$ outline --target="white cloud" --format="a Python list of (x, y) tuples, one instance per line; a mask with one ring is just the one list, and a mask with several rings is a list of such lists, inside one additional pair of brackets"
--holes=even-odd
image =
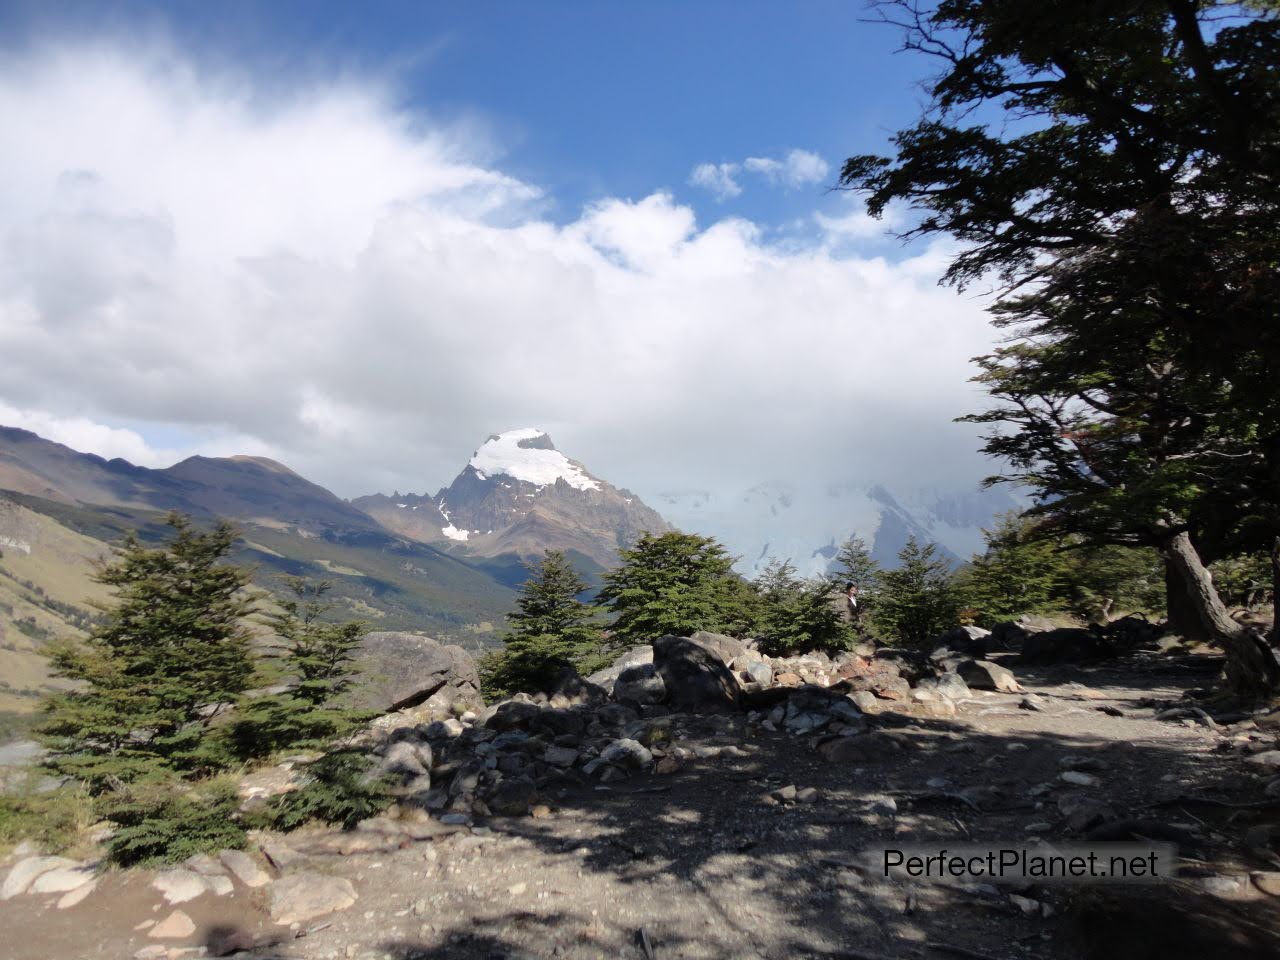
[(830, 172), (830, 165), (814, 152), (793, 148), (782, 158), (760, 157), (748, 157), (743, 162), (703, 163), (694, 168), (689, 179), (690, 184), (710, 191), (718, 201), (722, 201), (741, 195), (744, 189), (737, 178), (743, 172), (759, 175), (773, 185), (794, 189), (822, 182)]
[[(0, 418), (83, 448), (149, 463), (193, 451), (266, 453), (346, 496), (382, 489), (432, 490), (448, 481), (489, 433), (536, 423), (595, 471), (648, 497), (672, 486), (735, 490), (759, 479), (804, 477), (962, 488), (983, 472), (971, 430), (949, 422), (978, 405), (967, 360), (991, 343), (982, 305), (935, 286), (944, 255), (936, 248), (896, 263), (835, 244), (822, 223), (809, 241), (778, 246), (758, 224), (732, 218), (703, 223), (668, 194), (600, 201), (565, 225), (541, 218), (539, 189), (497, 170), (463, 131), (430, 127), (394, 107), (393, 91), (351, 80), (272, 93), (245, 77), (212, 76), (178, 56), (69, 47), (0, 62), (0, 115), (5, 117), (0, 205)], [(774, 175), (782, 186), (815, 182), (821, 159), (792, 150)], [(174, 442), (149, 446), (150, 424)]]
[(722, 201), (740, 195), (743, 189), (735, 179), (739, 166), (733, 163), (702, 163), (695, 167), (689, 178), (690, 184), (709, 190), (717, 199)]
[(762, 157), (749, 157), (743, 163), (743, 169), (762, 175), (772, 182), (793, 189), (823, 181), (827, 176), (830, 170), (828, 163), (815, 153), (799, 149), (792, 149), (781, 159)]

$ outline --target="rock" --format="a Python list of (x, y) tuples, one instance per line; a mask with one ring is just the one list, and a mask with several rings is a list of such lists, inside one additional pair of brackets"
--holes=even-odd
[(892, 816), (898, 812), (898, 806), (895, 799), (891, 797), (876, 798), (870, 802), (869, 809), (872, 813), (881, 815)]
[(1280, 798), (1280, 777), (1269, 782), (1265, 787), (1263, 791), (1264, 795), (1269, 798)]
[(665, 685), (669, 703), (675, 708), (706, 709), (732, 709), (738, 707), (739, 685), (733, 674), (717, 654), (687, 638), (669, 635), (661, 638), (653, 644), (654, 664)]
[(1057, 805), (1070, 829), (1077, 832), (1084, 832), (1105, 823), (1120, 819), (1116, 811), (1109, 805), (1098, 800), (1071, 794), (1067, 794), (1058, 798)]
[(680, 767), (678, 762), (675, 758), (667, 756), (662, 758), (656, 762), (653, 772), (657, 775), (668, 775), (674, 773)]
[(775, 675), (774, 681), (777, 686), (792, 688), (802, 686), (804, 681), (801, 676), (793, 672), (787, 671)]
[(494, 813), (511, 816), (522, 816), (528, 813), (537, 793), (535, 784), (530, 778), (505, 778), (487, 798), (487, 804)]
[(1029, 633), (1020, 623), (1010, 621), (1006, 621), (994, 625), (988, 638), (989, 648), (1003, 651), (1012, 650), (1020, 650)]
[(429, 774), (433, 758), (430, 745), (401, 741), (390, 744), (386, 749), (381, 761), (375, 767), (376, 775), (393, 776), (409, 779)]
[(93, 881), (95, 872), (92, 867), (80, 865), (60, 867), (41, 873), (30, 886), (31, 893), (63, 893), (76, 890)]
[(635, 770), (645, 769), (653, 763), (653, 754), (635, 739), (623, 738), (612, 742), (601, 752), (600, 759), (607, 763)]
[(267, 907), (273, 922), (285, 925), (303, 922), (341, 910), (346, 909), (357, 901), (357, 893), (348, 879), (307, 872), (301, 872), (287, 875), (271, 882), (267, 889)]
[(66, 893), (56, 904), (56, 908), (60, 910), (72, 908), (88, 897), (98, 885), (96, 878)]
[(996, 690), (1000, 692), (1013, 693), (1023, 692), (1012, 671), (986, 660), (969, 660), (958, 665), (956, 672), (967, 685), (974, 689)]
[(195, 933), (196, 927), (191, 917), (181, 910), (174, 910), (150, 929), (149, 936), (158, 939), (183, 939), (191, 936)]
[(653, 663), (653, 649), (649, 644), (632, 646), (617, 658), (613, 664), (589, 675), (586, 680), (605, 689), (611, 689), (621, 673), (628, 668)]
[(0, 900), (6, 900), (26, 892), (33, 882), (41, 875), (52, 870), (77, 866), (76, 861), (61, 856), (32, 856), (21, 860), (12, 868), (0, 888)]
[(666, 688), (662, 677), (652, 663), (624, 669), (619, 675), (613, 686), (613, 696), (618, 701), (639, 704), (654, 704), (662, 702), (666, 694)]
[(1127, 652), (1152, 644), (1161, 636), (1163, 629), (1160, 625), (1154, 624), (1138, 614), (1131, 614), (1106, 624), (1102, 632), (1115, 649), (1122, 652)]
[(1060, 774), (1060, 778), (1063, 782), (1074, 785), (1084, 787), (1097, 787), (1101, 782), (1099, 778), (1090, 774), (1076, 770), (1067, 770)]
[(958, 654), (977, 659), (985, 658), (988, 648), (988, 641), (992, 632), (969, 624), (955, 628), (940, 636), (934, 643), (935, 648), (930, 659), (939, 659), (939, 654)]
[(1047, 709), (1047, 705), (1045, 701), (1039, 697), (1033, 694), (1028, 694), (1022, 698), (1019, 704), (1019, 708), (1035, 712), (1042, 712)]
[(608, 688), (581, 677), (574, 667), (570, 666), (563, 669), (556, 677), (551, 687), (549, 702), (553, 707), (562, 708), (571, 706), (603, 703), (608, 698)]
[(421, 704), (434, 695), (444, 693), (437, 700), (442, 716), (463, 707), (478, 709), (484, 705), (479, 690), (479, 678), (474, 660), (461, 646), (442, 644), (433, 639), (405, 632), (374, 632), (364, 636), (357, 649), (357, 661), (361, 669), (350, 697), (355, 707), (386, 713)]
[(880, 705), (877, 698), (869, 691), (855, 691), (848, 696), (848, 700), (852, 703), (863, 713), (877, 713), (880, 709)]
[(1022, 646), (1022, 662), (1038, 664), (1077, 663), (1114, 656), (1114, 648), (1107, 640), (1090, 630), (1078, 628), (1058, 628), (1028, 635)]
[(486, 709), (481, 716), (481, 722), (486, 728), (498, 731), (504, 731), (518, 729), (527, 729), (536, 722), (544, 711), (543, 707), (529, 700), (512, 699), (497, 703)]
[(1250, 874), (1250, 878), (1255, 887), (1264, 893), (1271, 896), (1280, 897), (1280, 871), (1256, 871)]
[(769, 687), (773, 682), (774, 672), (772, 667), (765, 661), (757, 657), (749, 655), (743, 655), (734, 659), (730, 667), (746, 681), (759, 684), (763, 687)]
[(916, 691), (922, 691), (939, 696), (953, 702), (971, 697), (972, 693), (962, 678), (954, 672), (946, 672), (935, 678), (927, 678), (919, 682), (916, 687)]
[(555, 746), (551, 746), (544, 752), (543, 759), (548, 763), (561, 768), (567, 768), (573, 766), (580, 757), (580, 752), (574, 748)]
[(270, 862), (281, 869), (303, 862), (305, 858), (302, 854), (283, 842), (274, 840), (266, 840), (259, 843), (259, 847)]
[(725, 666), (729, 666), (738, 658), (752, 655), (752, 649), (744, 642), (725, 635), (704, 631), (698, 631), (688, 638), (690, 642), (716, 655)]
[(460, 735), (465, 728), (461, 722), (455, 718), (433, 721), (424, 728), (423, 733), (426, 738), (433, 741), (451, 739)]
[(221, 850), (218, 856), (223, 865), (244, 885), (251, 888), (256, 888), (267, 884), (270, 880), (269, 874), (258, 865), (248, 854), (238, 850)]
[(209, 890), (204, 877), (190, 870), (179, 868), (164, 871), (156, 875), (150, 885), (160, 892), (169, 904), (175, 905), (197, 898)]
[(1246, 759), (1251, 763), (1270, 768), (1280, 768), (1280, 750), (1267, 750), (1262, 752), (1254, 754)]
[(895, 738), (877, 731), (873, 731), (850, 737), (839, 737), (825, 741), (819, 745), (818, 750), (824, 759), (831, 763), (861, 763), (882, 761), (898, 755), (903, 749), (903, 745)]
[(819, 798), (819, 791), (813, 787), (807, 787), (797, 791), (795, 798), (797, 803), (807, 804), (816, 802)]

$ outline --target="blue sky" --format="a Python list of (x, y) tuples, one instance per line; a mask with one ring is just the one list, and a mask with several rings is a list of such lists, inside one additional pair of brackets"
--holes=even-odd
[[(545, 187), (551, 200), (548, 216), (562, 222), (576, 216), (584, 204), (608, 196), (639, 198), (662, 186), (696, 206), (702, 219), (733, 213), (764, 224), (781, 224), (820, 205), (841, 159), (853, 152), (883, 150), (888, 133), (916, 111), (922, 97), (915, 85), (928, 65), (894, 52), (898, 39), (891, 28), (866, 23), (862, 3), (821, 0), (782, 4), (749, 0), (690, 2), (513, 2), (205, 2), (165, 3), (60, 2), (9, 3), (0, 8), (0, 29), (12, 47), (56, 37), (167, 35), (178, 45), (214, 62), (232, 61), (280, 83), (344, 72), (391, 75), (406, 106), (435, 121), (470, 123), (488, 132), (505, 171)], [(778, 156), (795, 147), (817, 153), (831, 164), (831, 174), (820, 181), (784, 191), (747, 190), (723, 203), (687, 184), (696, 163), (737, 162), (748, 156)]]
[(860, 2), (539, 3), (21, 3), (0, 4), (0, 419), (81, 449), (160, 467), (193, 453), (270, 455), (345, 497), (395, 489), (427, 493), (447, 484), (488, 434), (531, 425), (549, 430), (562, 450), (651, 501), (670, 491), (705, 491), (733, 504), (763, 483), (808, 506), (803, 539), (844, 538), (852, 520), (826, 517), (831, 489), (969, 493), (987, 472), (973, 428), (952, 421), (982, 405), (969, 360), (993, 342), (981, 298), (937, 286), (951, 251), (945, 241), (901, 247), (851, 194), (828, 191), (845, 156), (884, 149), (891, 133), (918, 117), (929, 62), (896, 53), (895, 31), (863, 22)]

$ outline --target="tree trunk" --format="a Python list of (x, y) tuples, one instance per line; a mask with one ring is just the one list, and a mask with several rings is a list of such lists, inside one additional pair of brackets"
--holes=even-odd
[(1209, 572), (1202, 563), (1188, 534), (1184, 531), (1171, 538), (1160, 551), (1182, 580), (1188, 599), (1195, 609), (1204, 628), (1226, 651), (1226, 678), (1228, 686), (1236, 693), (1252, 697), (1271, 693), (1280, 688), (1280, 664), (1273, 650), (1263, 637), (1232, 620), (1216, 591)]
[(1190, 641), (1197, 642), (1206, 642), (1213, 639), (1212, 635), (1205, 627), (1198, 612), (1187, 591), (1184, 580), (1172, 562), (1166, 558), (1164, 564), (1167, 615), (1169, 632)]

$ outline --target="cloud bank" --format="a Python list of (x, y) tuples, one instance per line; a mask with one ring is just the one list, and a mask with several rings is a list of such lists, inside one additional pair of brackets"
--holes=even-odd
[[(153, 464), (188, 453), (244, 451), (274, 456), (343, 495), (440, 487), (489, 433), (531, 424), (547, 429), (562, 449), (605, 477), (645, 495), (672, 488), (743, 489), (767, 478), (968, 487), (983, 471), (972, 432), (950, 421), (978, 404), (967, 361), (991, 342), (981, 304), (936, 287), (946, 251), (927, 247), (898, 262), (860, 253), (850, 243), (869, 234), (862, 209), (842, 198), (785, 232), (733, 217), (700, 222), (691, 206), (660, 185), (643, 197), (605, 197), (559, 223), (540, 187), (503, 173), (485, 145), (398, 108), (394, 89), (358, 78), (281, 89), (193, 63), (176, 53), (81, 47), (50, 48), (0, 60), (0, 422), (21, 424), (81, 448)], [(792, 188), (827, 176), (822, 158), (795, 151), (706, 174), (707, 185), (731, 192), (743, 171)]]

